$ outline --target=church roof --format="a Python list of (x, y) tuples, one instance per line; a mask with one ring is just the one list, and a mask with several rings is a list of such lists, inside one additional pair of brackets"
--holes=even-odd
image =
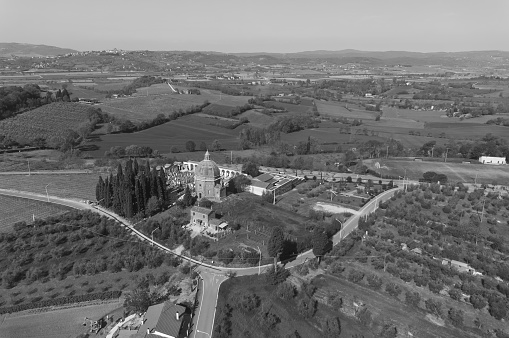
[(196, 176), (202, 178), (210, 178), (212, 179), (220, 177), (220, 170), (216, 163), (214, 161), (210, 160), (210, 155), (208, 151), (205, 154), (204, 160), (198, 163), (195, 173)]

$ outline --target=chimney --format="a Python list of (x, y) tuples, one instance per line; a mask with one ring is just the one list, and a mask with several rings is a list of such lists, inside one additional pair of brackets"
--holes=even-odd
[(150, 334), (150, 328), (147, 328), (147, 335)]
[(179, 316), (180, 318), (179, 313), (177, 310), (176, 315), (176, 319), (177, 321), (180, 319)]

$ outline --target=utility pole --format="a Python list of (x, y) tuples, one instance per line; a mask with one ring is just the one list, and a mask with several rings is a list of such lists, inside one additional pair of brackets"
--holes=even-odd
[(388, 155), (389, 145), (387, 145), (386, 158), (388, 158)]
[(449, 148), (446, 148), (445, 161), (443, 162), (447, 162), (447, 157)]
[(274, 194), (273, 203), (275, 206), (276, 202), (276, 189), (274, 189)]
[(483, 217), (485, 209), (485, 203), (486, 199), (484, 196), (483, 201), (483, 203), (480, 222), (482, 225), (483, 219)]
[(476, 175), (474, 182), (475, 187), (477, 184), (477, 182), (476, 184), (478, 174), (477, 172)]
[(260, 248), (259, 247), (258, 245), (258, 250), (260, 255), (259, 262), (259, 271), (258, 275), (262, 274), (261, 273), (261, 261), (262, 257)]
[(48, 183), (45, 187), (47, 198), (47, 202), (51, 201), (49, 200), (49, 196), (47, 188), (51, 183)]
[(434, 149), (434, 145), (431, 149), (431, 157), (433, 158)]
[(29, 176), (31, 176), (31, 172), (29, 159), (27, 160), (28, 162), (28, 166)]

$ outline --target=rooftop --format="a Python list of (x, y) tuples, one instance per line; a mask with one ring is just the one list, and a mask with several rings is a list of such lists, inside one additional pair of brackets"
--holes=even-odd
[(191, 211), (203, 214), (209, 215), (214, 212), (212, 209), (197, 206), (193, 206), (191, 209)]

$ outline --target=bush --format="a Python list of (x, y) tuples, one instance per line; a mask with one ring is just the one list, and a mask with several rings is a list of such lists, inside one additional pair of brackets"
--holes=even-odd
[(453, 325), (458, 327), (463, 325), (463, 322), (464, 312), (461, 310), (453, 308), (450, 308), (448, 314), (449, 318), (451, 321)]
[(286, 281), (280, 284), (279, 284), (276, 290), (276, 295), (280, 298), (285, 300), (289, 300), (293, 298), (296, 294), (296, 290), (293, 284)]
[(438, 317), (442, 317), (442, 305), (440, 301), (436, 300), (430, 298), (425, 301), (425, 306), (428, 311), (432, 314)]
[(391, 282), (392, 283), (388, 283), (385, 287), (385, 291), (390, 295), (393, 297), (398, 298), (399, 295), (401, 294), (402, 290), (400, 286), (396, 284)]
[(329, 317), (324, 319), (323, 319), (321, 324), (324, 337), (331, 338), (339, 337), (341, 333), (341, 323), (338, 317)]
[(405, 294), (405, 302), (409, 305), (416, 307), (416, 308), (419, 307), (420, 300), (421, 298), (419, 293), (417, 292), (406, 291)]
[(316, 311), (317, 301), (313, 299), (306, 296), (298, 301), (297, 308), (300, 314), (305, 318), (309, 318), (313, 317)]
[(367, 277), (367, 281), (369, 286), (374, 289), (377, 290), (378, 290), (381, 288), (382, 284), (383, 283), (381, 278), (378, 276), (373, 274), (369, 274)]
[(234, 294), (232, 297), (232, 305), (236, 308), (245, 312), (249, 312), (253, 310), (258, 307), (260, 303), (260, 299), (259, 298), (256, 294), (252, 293), (237, 293), (239, 294)]
[(462, 297), (462, 293), (461, 290), (454, 288), (448, 291), (449, 295), (452, 299), (459, 301)]
[(433, 293), (438, 294), (443, 288), (443, 284), (439, 281), (430, 281), (428, 285), (429, 288)]
[(364, 273), (360, 271), (353, 269), (349, 272), (348, 280), (354, 283), (359, 283), (364, 277)]
[(482, 295), (475, 294), (470, 296), (470, 302), (476, 310), (477, 309), (483, 309), (488, 304), (486, 300)]
[(285, 281), (288, 276), (290, 275), (290, 272), (282, 267), (277, 266), (277, 267), (272, 266), (268, 268), (267, 269), (265, 274), (266, 280), (269, 284), (276, 285), (281, 283)]

